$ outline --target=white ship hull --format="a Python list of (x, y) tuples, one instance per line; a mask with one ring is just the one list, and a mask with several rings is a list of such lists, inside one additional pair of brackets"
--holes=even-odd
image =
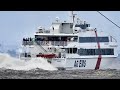
[[(80, 69), (94, 69), (92, 70), (96, 69), (97, 64), (98, 60), (98, 58), (83, 58), (85, 59), (81, 58), (55, 58), (51, 60), (48, 60), (49, 63), (55, 67), (59, 69), (71, 70)], [(100, 62), (98, 70), (99, 69), (115, 69), (113, 68), (112, 68), (112, 64), (117, 61), (116, 57), (111, 58), (110, 56), (110, 58), (106, 57), (107, 58), (101, 58), (101, 62)], [(39, 59), (39, 57), (35, 58), (37, 57), (33, 58), (21, 58), (22, 61), (22, 59), (27, 61), (28, 60), (29, 60)]]
[[(84, 59), (80, 58), (74, 58), (70, 59), (71, 58), (67, 59), (53, 59), (51, 63), (52, 65), (58, 68), (64, 68), (69, 70), (70, 69), (95, 69), (98, 61), (98, 58), (90, 58), (92, 59), (88, 58)], [(111, 65), (112, 67), (112, 62), (113, 64), (116, 60), (116, 58), (102, 58), (99, 66), (99, 69), (111, 69), (109, 68), (113, 69), (112, 68)]]

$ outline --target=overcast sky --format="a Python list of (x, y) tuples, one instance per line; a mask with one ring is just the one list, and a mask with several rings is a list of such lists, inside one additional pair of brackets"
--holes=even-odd
[[(28, 36), (32, 36), (36, 30), (38, 26), (44, 26), (45, 28), (49, 28), (51, 24), (52, 21), (55, 20), (55, 17), (59, 16), (59, 17), (62, 21), (64, 20), (68, 20), (68, 11), (0, 11), (0, 43), (11, 45), (19, 45), (21, 42), (23, 37)], [(91, 26), (98, 29), (98, 30), (102, 30), (106, 32), (107, 33), (111, 34), (112, 36), (116, 38), (120, 46), (120, 29), (115, 26), (110, 22), (103, 17), (95, 11), (80, 11), (78, 12), (74, 12), (77, 13), (81, 20), (84, 20), (91, 24)], [(120, 11), (102, 11), (102, 13), (119, 25), (120, 25)]]

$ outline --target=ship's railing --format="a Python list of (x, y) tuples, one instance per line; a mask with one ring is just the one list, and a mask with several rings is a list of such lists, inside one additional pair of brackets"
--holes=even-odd
[(32, 37), (28, 38), (23, 38), (22, 45), (26, 46), (27, 45), (33, 45), (34, 43), (34, 38), (30, 38)]
[(66, 46), (70, 43), (73, 42), (77, 42), (75, 41), (37, 41), (31, 40), (33, 41), (23, 41), (22, 45), (34, 45), (34, 43), (37, 43), (37, 45), (46, 46)]
[(56, 46), (67, 46), (67, 41), (51, 41), (51, 45)]
[(38, 44), (36, 45), (47, 46), (48, 44), (48, 42), (46, 41), (34, 41)]
[(21, 52), (20, 57), (29, 57), (30, 59), (31, 55), (30, 53), (22, 53)]
[(65, 41), (37, 41), (35, 42), (39, 45), (46, 46), (67, 46), (67, 43), (69, 42)]
[(50, 30), (46, 30), (42, 31), (36, 32), (36, 34), (43, 33), (50, 33)]
[(34, 41), (24, 41), (23, 40), (22, 45), (34, 45)]
[(117, 42), (117, 41), (114, 37), (110, 36), (110, 42)]

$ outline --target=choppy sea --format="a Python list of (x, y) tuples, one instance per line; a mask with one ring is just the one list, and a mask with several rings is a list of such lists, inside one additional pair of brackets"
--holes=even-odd
[(27, 61), (22, 61), (18, 59), (11, 57), (7, 54), (0, 54), (0, 79), (120, 79), (120, 68), (119, 70), (120, 66), (120, 57), (118, 57), (119, 61), (115, 63), (117, 64), (112, 66), (117, 67), (116, 69), (97, 70), (58, 70), (47, 62), (45, 59), (44, 61), (41, 57), (41, 60), (33, 60), (29, 61), (25, 62)]

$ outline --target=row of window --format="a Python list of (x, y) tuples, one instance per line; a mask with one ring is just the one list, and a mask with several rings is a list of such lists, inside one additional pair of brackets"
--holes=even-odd
[(77, 48), (67, 48), (66, 51), (66, 53), (75, 54), (73, 53), (78, 53), (80, 55), (101, 55), (99, 54), (104, 55), (114, 55), (114, 49), (78, 49), (77, 51)]
[(73, 36), (51, 36), (47, 37), (37, 36), (36, 34), (35, 39), (37, 41), (72, 41), (70, 40), (77, 41), (78, 39), (78, 37), (77, 36), (71, 37)]
[(79, 42), (82, 43), (95, 42), (109, 42), (109, 38), (107, 37), (79, 37)]
[(81, 55), (100, 55), (98, 54), (105, 55), (114, 55), (114, 49), (78, 49), (78, 54)]

